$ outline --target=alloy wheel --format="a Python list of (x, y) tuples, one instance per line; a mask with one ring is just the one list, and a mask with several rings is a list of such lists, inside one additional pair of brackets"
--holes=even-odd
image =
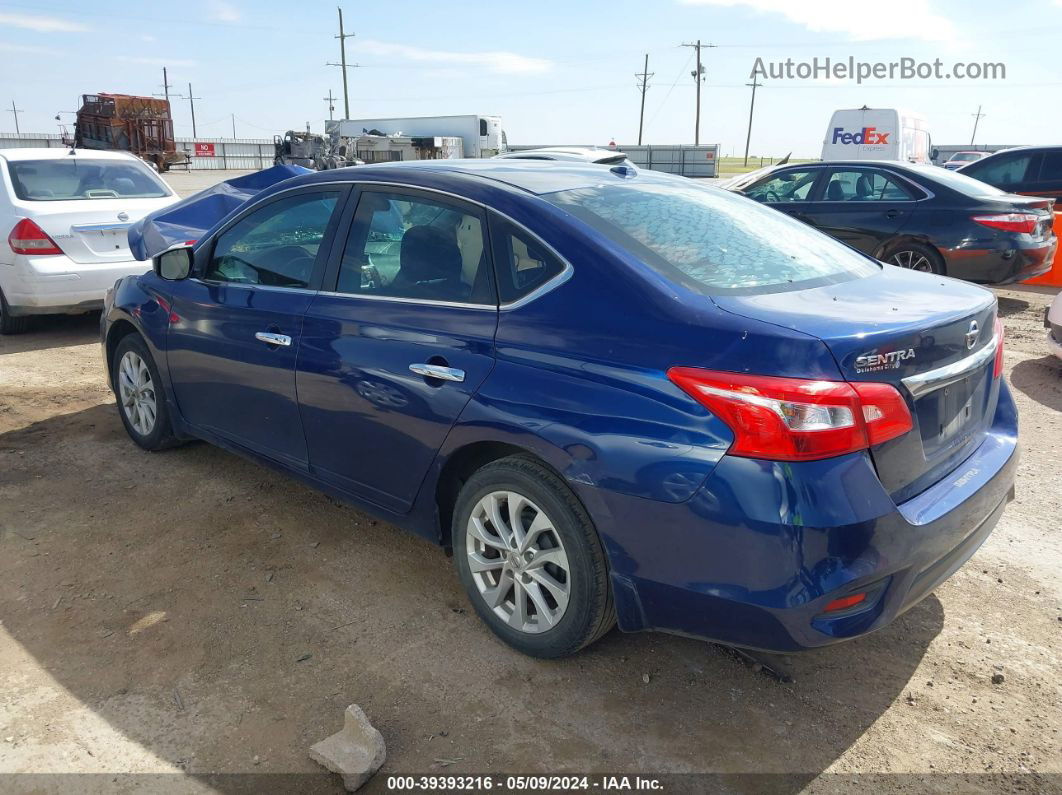
[(929, 259), (923, 254), (917, 251), (911, 250), (903, 250), (896, 253), (890, 257), (889, 262), (900, 267), (923, 272), (933, 272), (933, 266)]
[(571, 581), (569, 560), (551, 519), (531, 500), (514, 491), (494, 491), (481, 498), (472, 511), (466, 529), (466, 552), (470, 571), (478, 591), (488, 607), (513, 629), (530, 634), (542, 633), (557, 625), (568, 607)]
[(118, 376), (119, 396), (123, 411), (132, 428), (142, 436), (148, 436), (154, 429), (157, 415), (156, 394), (150, 371), (142, 358), (135, 352), (130, 350), (125, 353), (120, 362)]

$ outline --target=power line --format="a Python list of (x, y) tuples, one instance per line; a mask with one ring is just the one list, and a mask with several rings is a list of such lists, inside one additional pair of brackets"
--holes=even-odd
[(669, 88), (662, 101), (650, 119), (650, 124), (653, 122), (663, 108), (674, 89), (681, 78), (693, 57), (692, 51), (683, 66), (682, 66), (675, 79)]
[(642, 144), (644, 120), (645, 101), (646, 93), (649, 87), (648, 80), (655, 74), (648, 72), (648, 62), (649, 54), (646, 52), (644, 65), (642, 73), (636, 73), (635, 75), (639, 80), (638, 86), (641, 96), (639, 120), (638, 145)]

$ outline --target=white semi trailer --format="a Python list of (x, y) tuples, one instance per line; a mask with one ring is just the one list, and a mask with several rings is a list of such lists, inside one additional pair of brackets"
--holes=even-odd
[(460, 137), (463, 141), (464, 156), (472, 158), (487, 158), (506, 151), (506, 142), (500, 116), (466, 115), (338, 120), (325, 122), (326, 132), (330, 134), (336, 129), (341, 138), (357, 138), (375, 131), (384, 135), (397, 135), (413, 137)]

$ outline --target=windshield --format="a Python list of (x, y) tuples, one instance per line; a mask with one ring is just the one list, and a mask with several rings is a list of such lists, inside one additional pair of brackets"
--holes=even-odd
[(906, 164), (905, 167), (915, 173), (924, 175), (930, 179), (967, 196), (992, 196), (1005, 195), (1006, 192), (986, 183), (956, 171), (949, 170), (935, 166), (929, 166), (913, 164)]
[(7, 164), (15, 192), (19, 199), (33, 201), (56, 201), (124, 198), (160, 198), (172, 195), (169, 189), (144, 166), (132, 161), (93, 160), (73, 156), (60, 160), (13, 161)]
[(871, 259), (800, 222), (734, 194), (693, 184), (647, 182), (637, 185), (610, 184), (555, 192), (543, 197), (573, 214), (668, 278), (707, 294), (745, 292), (776, 292), (850, 280), (878, 273), (879, 266)]

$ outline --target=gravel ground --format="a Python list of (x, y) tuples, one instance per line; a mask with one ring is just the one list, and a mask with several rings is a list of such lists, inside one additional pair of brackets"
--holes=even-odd
[[(96, 317), (39, 319), (25, 336), (0, 338), (0, 773), (97, 773), (77, 786), (102, 790), (238, 791), (249, 780), (223, 774), (303, 774), (303, 779), (255, 778), (262, 789), (286, 783), (339, 791), (338, 779), (318, 778), (306, 748), (339, 728), (346, 704), (360, 703), (388, 742), (388, 761), (366, 790), (383, 792), (387, 773), (553, 772), (786, 773), (774, 779), (712, 779), (728, 791), (843, 791), (855, 781), (878, 790), (1057, 791), (1062, 780), (1059, 649), (1062, 620), (1059, 461), (1062, 456), (1062, 363), (1046, 355), (1042, 319), (1050, 289), (997, 290), (1008, 335), (1005, 362), (1021, 410), (1023, 455), (1016, 498), (983, 548), (950, 581), (888, 628), (863, 639), (778, 661), (795, 679), (783, 685), (714, 645), (668, 636), (611, 634), (575, 658), (550, 663), (522, 657), (493, 639), (468, 607), (450, 563), (440, 550), (289, 479), (202, 443), (151, 455), (128, 442), (102, 376)], [(0, 776), (0, 790), (58, 789), (70, 779)]]

